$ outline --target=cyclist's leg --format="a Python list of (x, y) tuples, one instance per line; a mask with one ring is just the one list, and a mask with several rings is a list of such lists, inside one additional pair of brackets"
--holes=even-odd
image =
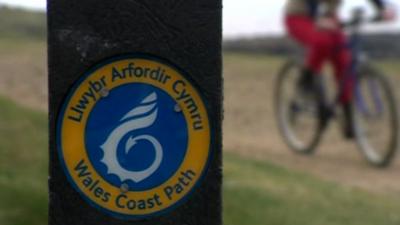
[(324, 63), (331, 55), (333, 48), (334, 50), (335, 39), (334, 35), (330, 32), (323, 31), (318, 29), (315, 25), (314, 21), (311, 17), (303, 15), (297, 15), (293, 16), (288, 16), (286, 19), (286, 26), (289, 34), (299, 43), (307, 48), (307, 53), (305, 65), (312, 73), (316, 74), (320, 74), (322, 67)]
[(353, 73), (352, 68), (352, 61), (351, 50), (345, 46), (347, 42), (344, 32), (338, 31), (336, 34), (336, 42), (337, 46), (339, 46), (332, 56), (331, 60), (335, 71), (335, 76), (339, 92), (339, 100), (343, 107), (344, 118), (344, 122), (343, 131), (345, 137), (350, 139), (354, 137), (354, 133), (352, 125), (352, 116), (353, 118), (351, 107), (353, 96), (353, 90), (355, 82)]
[(334, 69), (336, 81), (337, 81), (337, 85), (340, 91), (339, 101), (344, 104), (352, 102), (353, 94), (353, 89), (355, 81), (354, 80), (354, 75), (352, 69), (352, 53), (350, 49), (346, 46), (347, 42), (345, 34), (341, 31), (339, 31), (335, 34), (336, 38), (335, 42), (337, 47), (332, 55), (331, 60)]
[(324, 63), (331, 58), (336, 42), (334, 32), (330, 32), (319, 29), (312, 18), (305, 16), (295, 16), (287, 18), (287, 25), (289, 33), (293, 38), (307, 48), (307, 52), (304, 70), (299, 83), (299, 85), (304, 94), (308, 92), (315, 93), (312, 91), (318, 91), (319, 117), (321, 121), (321, 126), (322, 128), (326, 127), (328, 121), (332, 113), (324, 98), (324, 93), (316, 81), (315, 76), (320, 74)]
[(292, 16), (288, 16), (286, 19), (286, 25), (289, 35), (293, 38), (299, 43), (306, 48), (307, 52), (306, 58), (303, 69), (301, 78), (299, 81), (299, 87), (305, 92), (310, 91), (314, 86), (314, 75), (320, 74), (322, 66), (326, 60), (330, 57), (335, 41), (333, 36), (328, 32), (322, 31), (317, 28), (314, 21), (311, 17), (302, 15), (296, 15)]

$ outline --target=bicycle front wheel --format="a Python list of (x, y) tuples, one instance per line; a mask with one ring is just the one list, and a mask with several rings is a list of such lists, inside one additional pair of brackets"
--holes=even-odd
[(274, 106), (278, 124), (282, 137), (289, 147), (296, 153), (309, 154), (313, 153), (321, 138), (322, 132), (320, 132), (319, 107), (317, 94), (312, 91), (306, 96), (299, 92), (299, 83), (302, 65), (297, 60), (290, 60), (281, 69), (278, 74), (274, 96), (275, 105)]
[(354, 103), (353, 112), (354, 118), (353, 122), (356, 140), (359, 148), (369, 163), (378, 167), (384, 167), (390, 164), (398, 148), (398, 135), (399, 131), (398, 110), (396, 105), (395, 96), (389, 82), (385, 76), (376, 69), (370, 66), (362, 66), (355, 89)]

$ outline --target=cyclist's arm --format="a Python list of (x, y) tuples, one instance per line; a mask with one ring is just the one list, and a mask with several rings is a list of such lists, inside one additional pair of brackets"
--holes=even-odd
[(376, 8), (377, 9), (380, 11), (381, 11), (383, 10), (385, 5), (383, 0), (370, 0), (370, 1)]
[(385, 0), (369, 0), (375, 7), (377, 10), (377, 14), (375, 20), (379, 21), (380, 20), (390, 20), (395, 19), (392, 17), (395, 17), (395, 12), (390, 10), (386, 5), (384, 1)]

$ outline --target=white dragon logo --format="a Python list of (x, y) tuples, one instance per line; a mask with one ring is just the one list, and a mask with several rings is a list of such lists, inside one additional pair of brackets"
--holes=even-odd
[(163, 156), (163, 148), (157, 139), (149, 135), (141, 135), (134, 137), (133, 136), (128, 139), (125, 144), (125, 153), (128, 154), (131, 149), (136, 145), (138, 140), (146, 140), (153, 145), (155, 152), (155, 158), (152, 164), (147, 169), (140, 171), (132, 171), (122, 168), (117, 158), (117, 149), (120, 142), (126, 134), (132, 131), (144, 128), (149, 127), (154, 123), (158, 115), (157, 100), (157, 93), (152, 93), (143, 100), (140, 105), (136, 107), (126, 114), (119, 122), (124, 122), (111, 132), (104, 144), (100, 146), (104, 153), (104, 156), (101, 161), (107, 166), (107, 174), (114, 174), (118, 176), (122, 182), (129, 180), (138, 183), (149, 177), (160, 167)]

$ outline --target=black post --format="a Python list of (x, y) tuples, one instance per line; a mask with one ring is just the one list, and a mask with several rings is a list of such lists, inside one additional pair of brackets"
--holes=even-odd
[(60, 225), (146, 224), (153, 225), (221, 225), (221, 188), (222, 174), (221, 165), (222, 151), (221, 140), (222, 96), (221, 55), (221, 0), (117, 0), (48, 0), (49, 106), (50, 132), (49, 225)]

